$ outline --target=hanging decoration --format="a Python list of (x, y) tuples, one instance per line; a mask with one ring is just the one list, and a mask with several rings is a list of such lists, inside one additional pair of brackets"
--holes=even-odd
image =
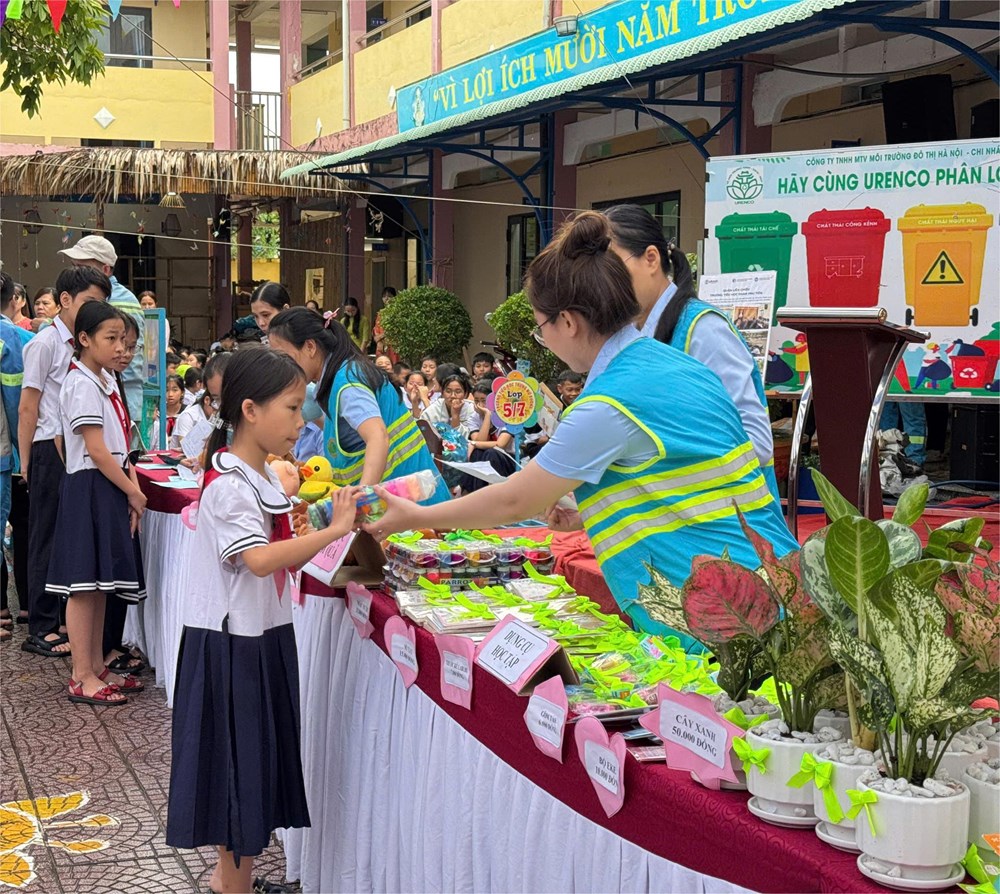
[(9, 0), (0, 0), (0, 25), (1, 27), (6, 17), (7, 9)]
[(122, 4), (122, 0), (108, 0), (108, 5), (110, 9), (112, 20), (117, 20)]
[(58, 33), (60, 29), (62, 20), (67, 6), (68, 0), (47, 0), (47, 5), (53, 22), (54, 30)]
[(23, 6), (23, 0), (0, 0), (0, 27), (6, 19), (17, 20), (21, 18)]

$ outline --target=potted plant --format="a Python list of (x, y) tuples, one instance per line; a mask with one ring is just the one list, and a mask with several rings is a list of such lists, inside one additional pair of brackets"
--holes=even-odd
[(488, 314), (486, 320), (495, 333), (499, 344), (520, 359), (531, 363), (531, 375), (540, 382), (552, 383), (567, 366), (550, 351), (542, 346), (533, 338), (532, 333), (537, 324), (530, 304), (524, 291), (509, 296), (497, 309)]
[(422, 356), (431, 355), (442, 361), (460, 361), (463, 349), (472, 338), (472, 325), (468, 312), (457, 296), (447, 290), (428, 285), (404, 289), (382, 310), (380, 318), (388, 344), (402, 357), (418, 365)]
[(821, 741), (835, 741), (841, 735), (833, 730), (824, 730), (822, 739), (812, 731), (817, 711), (842, 701), (843, 679), (828, 647), (828, 622), (807, 594), (801, 579), (798, 551), (778, 560), (771, 546), (747, 525), (741, 514), (741, 523), (762, 565), (755, 572), (724, 557), (697, 557), (678, 598), (659, 586), (639, 592), (639, 598), (651, 616), (676, 629), (681, 629), (713, 649), (720, 663), (720, 686), (725, 673), (733, 685), (756, 676), (772, 675), (781, 718), (766, 721), (748, 730), (742, 751), (751, 797), (748, 809), (766, 821), (781, 825), (816, 825), (812, 792), (788, 783), (800, 770), (803, 753), (815, 750)]
[(998, 645), (997, 612), (993, 563), (964, 564), (976, 551), (981, 523), (955, 523), (931, 533), (927, 550), (909, 526), (921, 518), (927, 493), (913, 488), (902, 494), (892, 521), (873, 523), (864, 518), (819, 475), (818, 487), (833, 524), (808, 540), (802, 550), (803, 579), (829, 623), (831, 652), (854, 684), (847, 689), (854, 744), (876, 746), (885, 766), (882, 773), (870, 768), (858, 776), (857, 786), (843, 792), (850, 798), (845, 817), (855, 819), (860, 871), (879, 882), (901, 886), (946, 887), (962, 876), (959, 864), (967, 844), (969, 791), (963, 783), (934, 777), (955, 734), (981, 716), (970, 704), (977, 699), (996, 692)]

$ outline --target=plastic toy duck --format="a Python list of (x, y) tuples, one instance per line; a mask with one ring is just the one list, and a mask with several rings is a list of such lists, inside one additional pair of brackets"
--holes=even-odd
[(303, 480), (298, 492), (299, 498), (309, 503), (313, 503), (330, 495), (337, 487), (333, 482), (333, 469), (329, 461), (324, 456), (313, 456), (304, 463), (300, 470), (300, 475)]

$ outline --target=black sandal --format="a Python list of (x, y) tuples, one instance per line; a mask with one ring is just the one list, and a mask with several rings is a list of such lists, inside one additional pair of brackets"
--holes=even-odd
[(29, 624), (30, 620), (30, 616), (26, 615), (21, 615), (19, 614), (16, 619), (16, 625), (25, 625)]
[(47, 641), (44, 637), (29, 636), (22, 642), (21, 649), (24, 651), (51, 658), (71, 658), (71, 651), (56, 651), (56, 647), (65, 644), (69, 642), (68, 636), (64, 634), (60, 634), (56, 640)]
[(289, 894), (294, 890), (292, 887), (281, 884), (270, 882), (265, 877), (258, 877), (254, 879), (252, 887), (254, 894)]
[(125, 652), (106, 664), (106, 666), (111, 672), (119, 674), (137, 674), (146, 670), (147, 666), (143, 660), (137, 657), (130, 652)]

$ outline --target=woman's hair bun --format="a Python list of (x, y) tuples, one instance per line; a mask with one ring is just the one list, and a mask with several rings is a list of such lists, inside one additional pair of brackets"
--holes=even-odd
[(611, 235), (607, 220), (600, 213), (593, 211), (583, 211), (566, 224), (567, 228), (563, 245), (563, 254), (572, 261), (583, 255), (601, 255), (608, 250), (611, 240)]

